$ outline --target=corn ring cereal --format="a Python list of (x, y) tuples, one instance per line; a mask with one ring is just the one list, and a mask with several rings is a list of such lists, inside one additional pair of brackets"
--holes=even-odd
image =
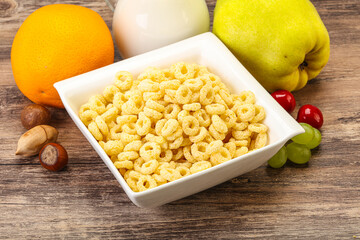
[(224, 113), (225, 113), (225, 106), (221, 104), (218, 104), (214, 103), (216, 104), (212, 104), (205, 106), (205, 108), (206, 112), (211, 115), (220, 115)]
[(141, 157), (146, 161), (149, 161), (154, 159), (158, 159), (160, 155), (161, 151), (161, 147), (157, 143), (153, 142), (147, 142), (141, 147), (139, 152)]
[(195, 163), (190, 167), (190, 171), (192, 175), (193, 174), (207, 169), (211, 167), (212, 166), (210, 162), (208, 161), (200, 161)]
[(156, 181), (149, 175), (142, 175), (139, 179), (136, 184), (138, 190), (140, 191), (144, 191), (150, 189), (155, 188), (157, 185)]
[(199, 126), (199, 122), (195, 117), (191, 116), (187, 116), (185, 117), (184, 117), (182, 122), (182, 126), (184, 133), (190, 136), (196, 135), (199, 131), (200, 130)]

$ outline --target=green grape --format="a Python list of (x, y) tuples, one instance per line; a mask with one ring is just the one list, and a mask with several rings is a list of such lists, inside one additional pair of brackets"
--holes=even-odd
[(310, 150), (307, 146), (293, 142), (289, 144), (288, 144), (286, 148), (287, 148), (288, 159), (293, 162), (297, 164), (303, 164), (307, 163), (310, 159), (311, 155), (311, 151)]
[(280, 168), (286, 163), (287, 159), (287, 154), (286, 147), (284, 146), (268, 161), (268, 165), (273, 168)]
[(305, 133), (300, 134), (296, 136), (291, 139), (292, 140), (297, 143), (302, 144), (306, 144), (312, 140), (314, 136), (314, 129), (311, 125), (304, 123), (300, 123), (300, 125), (304, 128), (305, 132)]
[(322, 137), (320, 131), (318, 129), (314, 128), (314, 136), (312, 140), (306, 144), (305, 144), (309, 149), (313, 149), (317, 147), (321, 143)]

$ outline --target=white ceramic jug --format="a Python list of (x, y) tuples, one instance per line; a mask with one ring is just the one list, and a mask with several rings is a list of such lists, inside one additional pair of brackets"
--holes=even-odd
[(208, 9), (205, 0), (119, 0), (116, 6), (113, 19), (113, 24), (112, 28), (115, 41), (122, 57), (126, 58), (140, 54), (196, 35), (202, 33), (209, 31), (210, 22)]

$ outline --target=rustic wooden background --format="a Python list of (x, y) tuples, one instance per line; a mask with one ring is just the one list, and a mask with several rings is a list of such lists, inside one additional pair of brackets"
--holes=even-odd
[[(41, 6), (54, 3), (69, 3), (82, 5), (97, 11), (111, 28), (112, 13), (103, 0), (41, 0), (0, 0), (0, 188), (0, 239), (110, 239), (302, 239), (347, 239), (360, 238), (360, 50), (360, 0), (313, 0), (329, 32), (331, 40), (331, 55), (329, 63), (320, 75), (303, 89), (295, 93), (298, 105), (314, 104), (323, 111), (325, 123), (322, 129), (323, 141), (319, 148), (312, 151), (313, 155), (309, 164), (305, 166), (287, 164), (284, 168), (276, 170), (263, 166), (247, 174), (205, 191), (155, 209), (141, 209), (132, 204), (104, 164), (70, 119), (65, 111), (52, 109), (53, 117), (52, 124), (60, 130), (59, 140), (69, 152), (70, 162), (66, 170), (56, 173), (43, 170), (36, 158), (14, 157), (18, 137), (25, 131), (20, 122), (20, 110), (30, 102), (23, 96), (14, 83), (10, 61), (11, 44), (17, 30), (28, 15)], [(216, 0), (207, 0), (212, 15)]]

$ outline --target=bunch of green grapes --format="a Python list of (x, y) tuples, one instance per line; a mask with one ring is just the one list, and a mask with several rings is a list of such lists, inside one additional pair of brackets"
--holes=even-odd
[(311, 151), (309, 150), (316, 148), (321, 142), (322, 137), (319, 130), (306, 123), (299, 123), (304, 128), (305, 132), (296, 136), (291, 139), (293, 141), (280, 149), (268, 162), (269, 166), (273, 168), (281, 168), (285, 164), (288, 159), (294, 163), (299, 164), (303, 164), (307, 163), (310, 159), (311, 155)]

